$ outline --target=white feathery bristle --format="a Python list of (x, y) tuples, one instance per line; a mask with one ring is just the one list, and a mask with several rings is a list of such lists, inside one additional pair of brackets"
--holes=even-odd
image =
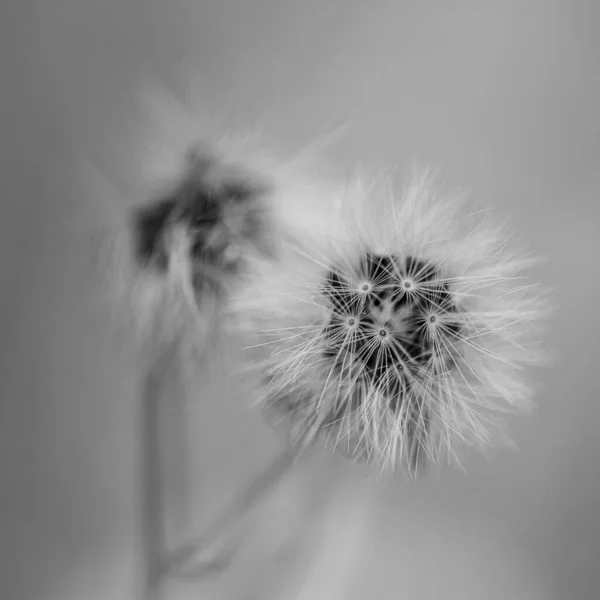
[(526, 368), (545, 359), (537, 342), (547, 306), (542, 291), (528, 280), (524, 272), (536, 262), (517, 245), (506, 224), (495, 224), (490, 211), (470, 210), (464, 197), (438, 196), (431, 176), (414, 174), (397, 196), (389, 179), (369, 185), (359, 177), (348, 184), (288, 198), (273, 193), (271, 211), (284, 224), (277, 260), (256, 260), (245, 285), (233, 296), (231, 307), (237, 328), (245, 335), (248, 366), (262, 376), (264, 384), (258, 403), (287, 423), (296, 443), (304, 447), (320, 441), (351, 456), (377, 463), (383, 470), (404, 467), (412, 476), (422, 464), (445, 457), (460, 463), (461, 447), (475, 446), (482, 450), (504, 439), (501, 413), (528, 410), (533, 392)]

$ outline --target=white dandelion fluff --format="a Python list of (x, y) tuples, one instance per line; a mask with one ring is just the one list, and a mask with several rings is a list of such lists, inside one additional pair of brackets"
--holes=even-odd
[(128, 215), (127, 241), (120, 240), (109, 249), (109, 261), (108, 296), (116, 308), (117, 320), (134, 339), (141, 355), (151, 362), (156, 360), (175, 343), (179, 346), (190, 368), (195, 369), (209, 348), (214, 356), (218, 347), (221, 351), (223, 308), (253, 255), (269, 256), (270, 233), (269, 218), (263, 207), (264, 182), (236, 168), (227, 168), (203, 149), (196, 148), (189, 155), (184, 168), (171, 181), (156, 192), (153, 198), (134, 207)]
[[(460, 463), (461, 447), (475, 446), (482, 450), (503, 439), (502, 412), (528, 410), (533, 394), (526, 367), (544, 360), (539, 345), (539, 325), (545, 312), (544, 293), (526, 277), (526, 270), (536, 262), (514, 240), (506, 223), (495, 224), (489, 211), (468, 211), (465, 199), (436, 196), (431, 177), (415, 175), (398, 195), (389, 184), (365, 186), (359, 179), (336, 191), (332, 211), (318, 210), (306, 205), (315, 226), (290, 227), (279, 243), (277, 260), (257, 261), (245, 287), (233, 298), (232, 309), (244, 328), (248, 364), (260, 374), (264, 384), (257, 403), (287, 424), (294, 444), (303, 449), (317, 443), (340, 449), (353, 458), (376, 463), (384, 470), (403, 468), (413, 476), (420, 465), (446, 457)], [(280, 199), (273, 197), (274, 213)]]

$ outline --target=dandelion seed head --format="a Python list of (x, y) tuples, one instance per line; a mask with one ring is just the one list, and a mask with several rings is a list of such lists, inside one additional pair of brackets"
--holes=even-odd
[(196, 364), (200, 358), (210, 355), (219, 360), (223, 308), (254, 254), (268, 255), (271, 251), (269, 216), (265, 211), (264, 200), (270, 193), (268, 183), (256, 174), (223, 160), (206, 148), (195, 148), (188, 156), (184, 167), (150, 199), (134, 207), (128, 215), (127, 243), (115, 244), (111, 264), (104, 267), (110, 274), (110, 301), (118, 307), (120, 324), (135, 341), (136, 352), (151, 361), (175, 343), (183, 347), (189, 366)]
[(265, 380), (259, 404), (286, 423), (295, 442), (306, 448), (318, 443), (340, 450), (356, 459), (377, 463), (383, 470), (403, 468), (412, 476), (429, 461), (461, 461), (461, 448), (472, 446), (484, 450), (503, 437), (501, 413), (526, 410), (534, 394), (525, 367), (544, 361), (536, 341), (545, 308), (543, 294), (522, 273), (534, 263), (518, 246), (511, 246), (507, 230), (493, 223), (485, 213), (468, 213), (463, 199), (436, 196), (429, 177), (415, 177), (396, 195), (355, 182), (346, 188), (338, 219), (319, 224), (318, 232), (295, 230), (282, 242), (276, 262), (257, 262), (254, 274), (234, 303), (234, 310), (244, 318), (249, 362)]

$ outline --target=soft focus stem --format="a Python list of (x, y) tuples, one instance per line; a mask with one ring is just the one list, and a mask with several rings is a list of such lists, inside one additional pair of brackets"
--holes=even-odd
[(298, 455), (298, 450), (289, 445), (250, 480), (225, 509), (208, 527), (202, 534), (169, 554), (166, 536), (166, 502), (165, 477), (161, 439), (161, 402), (164, 396), (170, 370), (178, 356), (177, 350), (172, 347), (152, 362), (143, 382), (140, 406), (141, 411), (143, 534), (144, 585), (143, 600), (160, 600), (167, 579), (173, 577), (184, 577), (197, 578), (219, 569), (235, 552), (235, 541), (245, 525), (251, 512), (261, 504), (292, 469)]
[(298, 452), (289, 446), (251, 480), (245, 489), (239, 493), (221, 515), (208, 527), (204, 534), (176, 550), (169, 556), (165, 566), (165, 576), (181, 576), (198, 577), (217, 568), (224, 555), (230, 556), (235, 550), (230, 546), (244, 524), (246, 516), (255, 508), (272, 492), (275, 487), (293, 468)]
[(144, 600), (159, 600), (161, 596), (162, 565), (166, 551), (165, 526), (165, 505), (160, 437), (160, 397), (165, 384), (166, 360), (163, 358), (152, 365), (143, 382), (141, 403), (142, 447), (141, 451), (142, 467), (143, 538), (144, 566)]

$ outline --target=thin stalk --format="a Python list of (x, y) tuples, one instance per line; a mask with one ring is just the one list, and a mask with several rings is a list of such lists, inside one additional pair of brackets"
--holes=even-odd
[(264, 500), (291, 470), (297, 457), (297, 451), (289, 446), (254, 477), (223, 512), (207, 529), (204, 534), (194, 539), (171, 553), (164, 566), (165, 577), (174, 576), (201, 577), (210, 571), (214, 571), (218, 566), (224, 554), (231, 555), (236, 551), (231, 546), (232, 540), (242, 527), (248, 514)]
[(166, 550), (165, 513), (165, 495), (162, 464), (160, 413), (160, 402), (165, 383), (168, 359), (163, 357), (153, 363), (145, 377), (142, 388), (142, 396), (140, 401), (142, 446), (141, 451), (142, 469), (143, 545), (144, 585), (143, 600), (159, 600), (161, 596), (162, 567)]

